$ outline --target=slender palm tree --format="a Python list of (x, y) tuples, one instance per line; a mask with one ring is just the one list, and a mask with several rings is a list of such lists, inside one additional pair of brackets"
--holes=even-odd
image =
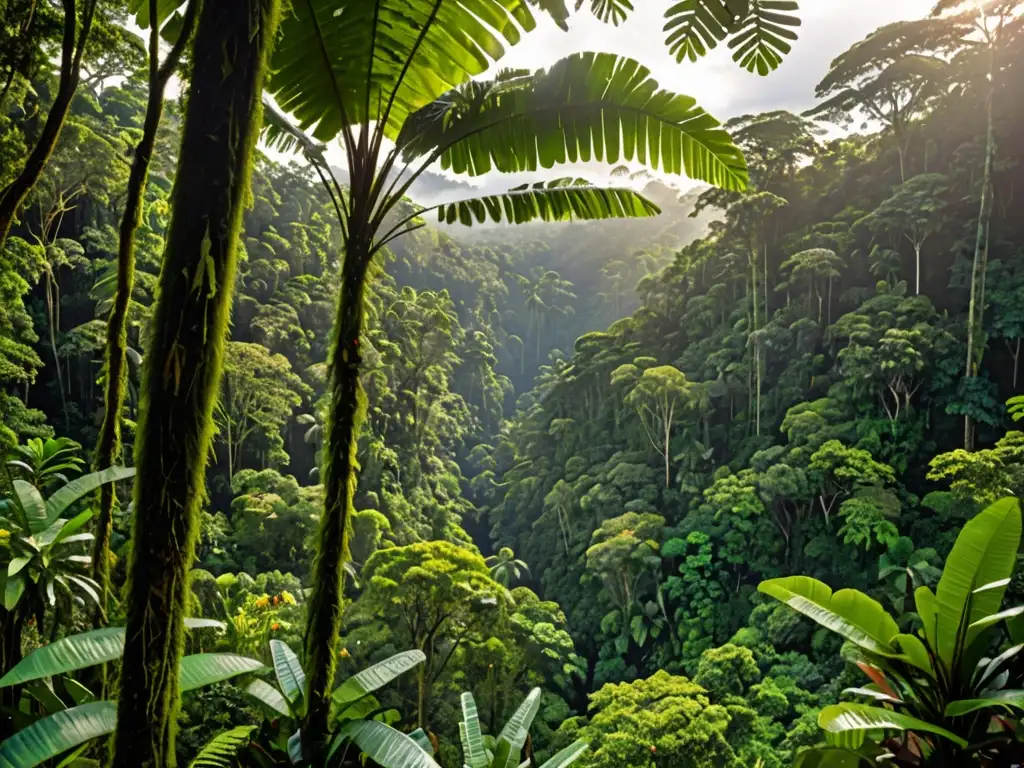
[(529, 569), (525, 561), (516, 558), (513, 550), (508, 547), (502, 547), (497, 555), (492, 555), (486, 559), (492, 578), (499, 583), (506, 587), (511, 586), (513, 582), (520, 579), (523, 572), (529, 574)]
[[(743, 157), (719, 124), (690, 98), (661, 90), (646, 68), (628, 58), (596, 53), (575, 54), (537, 73), (503, 72), (491, 81), (470, 81), (501, 58), (506, 44), (514, 44), (536, 24), (529, 3), (507, 0), (296, 0), (282, 24), (282, 38), (275, 51), (268, 88), (284, 114), (272, 117), (269, 139), (279, 147), (302, 149), (328, 188), (342, 229), (344, 256), (329, 374), (330, 408), (324, 446), (325, 508), (321, 520), (306, 638), (308, 712), (303, 731), (317, 739), (326, 729), (341, 614), (343, 581), (356, 478), (356, 439), (366, 405), (360, 382), (365, 291), (373, 258), (396, 238), (425, 225), (423, 215), (432, 211), (446, 223), (549, 221), (655, 215), (659, 208), (630, 188), (601, 189), (580, 180), (566, 179), (517, 187), (505, 193), (419, 208), (402, 217), (397, 208), (417, 176), (436, 163), (454, 173), (521, 172), (578, 160), (636, 161), (669, 174), (683, 174), (733, 190), (744, 190), (748, 175)], [(343, 190), (328, 169), (322, 142), (339, 139), (350, 174), (349, 188)]]

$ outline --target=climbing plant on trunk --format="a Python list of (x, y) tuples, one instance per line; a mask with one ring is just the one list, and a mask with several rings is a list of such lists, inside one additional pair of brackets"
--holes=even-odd
[[(163, 62), (159, 61), (160, 19), (157, 0), (146, 0), (150, 27), (148, 44), (149, 66), (149, 91), (142, 135), (136, 147), (129, 178), (124, 209), (120, 223), (115, 293), (106, 331), (106, 377), (104, 385), (104, 413), (94, 461), (97, 472), (113, 465), (121, 451), (121, 417), (126, 394), (128, 311), (135, 283), (135, 236), (141, 221), (147, 178), (164, 104), (164, 93), (167, 83), (180, 61), (193, 27), (200, 0), (190, 0), (176, 41)], [(109, 549), (115, 493), (114, 485), (108, 484), (100, 488), (92, 562), (93, 579), (100, 585), (100, 600), (96, 617), (98, 624), (105, 624), (109, 587)]]
[(175, 765), (175, 735), (179, 698), (178, 661), (182, 651), (188, 579), (198, 533), (198, 515), (205, 493), (204, 471), (213, 435), (213, 409), (217, 396), (233, 286), (242, 214), (261, 117), (259, 101), (269, 52), (277, 29), (279, 0), (220, 0), (202, 5), (193, 48), (190, 86), (164, 256), (144, 368), (136, 456), (138, 475), (126, 598), (127, 625), (112, 760), (113, 768), (163, 768)]
[[(279, 147), (303, 150), (327, 187), (339, 218), (344, 252), (338, 310), (330, 357), (330, 408), (324, 450), (325, 509), (322, 516), (306, 637), (308, 711), (304, 729), (319, 735), (326, 727), (341, 613), (343, 570), (353, 509), (356, 442), (365, 405), (360, 385), (363, 299), (371, 261), (390, 241), (424, 225), (422, 215), (431, 211), (448, 223), (548, 221), (655, 215), (659, 209), (630, 188), (602, 189), (574, 178), (514, 188), (506, 193), (436, 205), (400, 217), (395, 209), (415, 179), (436, 162), (455, 173), (519, 172), (580, 160), (634, 160), (672, 174), (684, 174), (738, 191), (746, 187), (747, 171), (742, 155), (716, 121), (687, 97), (660, 90), (647, 69), (634, 61), (609, 54), (577, 53), (540, 72), (505, 71), (492, 81), (470, 81), (494, 63), (536, 23), (527, 0), (296, 0), (282, 26), (282, 41), (275, 52), (268, 91), (296, 124), (274, 114), (267, 139)], [(327, 166), (321, 142), (339, 138), (349, 170), (349, 188), (342, 191)]]

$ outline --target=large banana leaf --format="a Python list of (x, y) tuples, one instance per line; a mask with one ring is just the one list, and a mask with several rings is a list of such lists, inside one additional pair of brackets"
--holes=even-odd
[[(970, 610), (965, 615), (969, 626), (999, 611), (1006, 586), (977, 590), (983, 586), (1001, 582), (1012, 574), (1021, 537), (1021, 518), (1019, 501), (1011, 497), (994, 503), (966, 524), (959, 535), (947, 559), (935, 595), (934, 616), (926, 616), (926, 611), (920, 611), (928, 632), (928, 620), (933, 621), (936, 647), (940, 659), (948, 665), (952, 663), (956, 650), (961, 621), (970, 599)], [(968, 627), (963, 635), (965, 646), (969, 646), (984, 627)]]
[(383, 723), (373, 720), (363, 720), (349, 722), (339, 730), (339, 737), (351, 739), (369, 758), (384, 768), (438, 768), (432, 757), (423, 750), (415, 740)]
[(540, 768), (565, 768), (573, 763), (585, 752), (589, 749), (589, 745), (584, 741), (578, 740), (569, 746), (561, 750), (544, 763)]
[(601, 160), (611, 163), (632, 160), (670, 174), (683, 174), (730, 190), (743, 191), (749, 178), (744, 157), (721, 126), (690, 97), (661, 90), (648, 69), (633, 60), (611, 54), (590, 52), (571, 55), (533, 76), (516, 80), (511, 86), (500, 82), (473, 85), (446, 96), (412, 116), (397, 141), (407, 161), (422, 156), (439, 156), (443, 168), (470, 175), (480, 175), (494, 169), (504, 172), (522, 172), (566, 162)]
[(203, 653), (182, 657), (180, 664), (180, 690), (184, 692), (227, 680), (242, 674), (260, 671), (266, 668), (260, 661), (240, 655), (227, 653)]
[(459, 724), (459, 729), (464, 755), (464, 762), (471, 768), (488, 768), (488, 761), (483, 742), (475, 699), (471, 692), (463, 692), (461, 696), (462, 718)]
[(633, 190), (621, 188), (601, 188), (589, 185), (585, 180), (566, 178), (517, 187), (505, 193), (437, 205), (439, 221), (450, 223), (457, 221), (470, 227), (474, 220), (481, 223), (488, 221), (521, 224), (536, 220), (557, 221), (644, 217), (658, 215), (660, 208)]
[(294, 703), (305, 694), (305, 676), (300, 663), (294, 652), (284, 642), (277, 640), (271, 640), (269, 644), (275, 672), (281, 692), (290, 703)]
[(52, 758), (93, 739), (113, 732), (116, 722), (116, 702), (103, 701), (84, 704), (61, 711), (33, 723), (12, 736), (0, 745), (0, 766), (14, 768), (33, 768)]
[(135, 467), (109, 467), (109, 468), (82, 476), (64, 485), (46, 500), (46, 524), (44, 528), (50, 525), (72, 504), (106, 483), (120, 481), (133, 477), (136, 472)]
[[(150, 25), (149, 0), (129, 0), (128, 5), (129, 12), (135, 15), (135, 24), (146, 30)], [(185, 4), (185, 0), (157, 0), (157, 18), (158, 26), (162, 25), (176, 10)]]
[[(519, 757), (528, 735), (529, 729), (539, 709), (541, 701), (541, 692), (540, 688), (533, 688), (506, 723), (499, 735), (498, 740), (499, 746), (493, 768), (515, 768), (519, 763)], [(500, 748), (503, 743), (508, 745), (506, 762), (500, 762), (500, 756), (505, 752)]]
[(0, 688), (42, 678), (60, 675), (76, 670), (115, 660), (123, 653), (125, 632), (123, 628), (102, 628), (64, 638), (35, 650), (12, 668), (0, 681)]
[(245, 687), (245, 692), (275, 712), (287, 717), (295, 717), (289, 703), (282, 693), (276, 688), (262, 680), (256, 678)]
[(878, 602), (856, 590), (845, 589), (835, 593), (824, 583), (810, 577), (794, 576), (763, 581), (758, 587), (759, 591), (775, 598), (868, 651), (888, 656), (898, 655), (891, 642), (901, 632), (895, 621)]
[[(61, 639), (35, 650), (16, 665), (0, 680), (0, 688), (42, 678), (63, 675), (76, 670), (116, 660), (122, 655), (124, 645), (125, 629), (118, 627), (111, 627), (84, 632)], [(221, 622), (208, 619), (185, 618), (185, 626), (189, 629), (223, 627)]]
[(914, 717), (890, 710), (858, 704), (843, 703), (826, 707), (819, 712), (818, 725), (824, 730), (831, 733), (840, 733), (846, 731), (867, 731), (885, 729), (935, 734), (951, 741), (961, 747), (965, 747), (967, 742), (955, 734), (941, 727)]
[(273, 55), (268, 89), (285, 112), (294, 116), (302, 130), (312, 128), (315, 138), (328, 142), (347, 125), (358, 125), (377, 120), (393, 97), (393, 103), (385, 125), (385, 134), (394, 138), (408, 114), (488, 68), (505, 54), (505, 45), (518, 43), (522, 32), (536, 26), (528, 0), (292, 0), (290, 11), (281, 22), (280, 38)]
[(27, 526), (29, 533), (34, 534), (45, 530), (48, 526), (46, 522), (47, 516), (45, 503), (38, 489), (30, 483), (20, 479), (13, 480), (13, 486), (17, 508), (22, 512), (21, 523)]
[(413, 650), (393, 655), (387, 659), (371, 666), (350, 677), (333, 692), (332, 699), (336, 705), (342, 706), (359, 699), (371, 692), (378, 689), (426, 660), (425, 654), (419, 650)]

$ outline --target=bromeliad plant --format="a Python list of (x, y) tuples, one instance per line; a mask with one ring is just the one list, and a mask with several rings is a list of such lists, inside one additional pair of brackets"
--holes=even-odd
[[(408, 736), (389, 726), (398, 713), (383, 708), (372, 693), (423, 662), (426, 657), (420, 650), (402, 652), (367, 668), (347, 679), (332, 692), (329, 722), (332, 734), (324, 762), (315, 764), (324, 768), (337, 768), (345, 763), (352, 744), (384, 768), (436, 768), (429, 751), (424, 749), (422, 731)], [(277, 682), (276, 686), (259, 679), (252, 680), (244, 690), (252, 698), (260, 704), (273, 719), (264, 723), (249, 750), (260, 765), (309, 765), (303, 758), (303, 732), (298, 730), (307, 709), (305, 673), (295, 653), (283, 642), (272, 639), (269, 644)]]
[[(482, 734), (475, 700), (471, 693), (465, 692), (461, 696), (462, 712), (459, 730), (463, 751), (465, 768), (525, 768), (535, 764), (530, 748), (529, 729), (539, 709), (541, 702), (541, 689), (533, 688), (505, 725), (497, 737)], [(565, 768), (577, 760), (589, 747), (584, 740), (578, 740), (551, 757), (539, 768)], [(519, 762), (525, 747), (528, 753), (525, 761)]]
[[(69, 676), (71, 672), (118, 660), (124, 650), (125, 628), (114, 627), (94, 630), (64, 638), (34, 651), (0, 678), (0, 690), (21, 689), (20, 700), (15, 710), (16, 733), (0, 744), (0, 765), (33, 768), (57, 757), (63, 757), (62, 765), (73, 765), (76, 758), (89, 748), (91, 741), (114, 732), (117, 719), (117, 706), (115, 701), (98, 701), (92, 692)], [(231, 653), (202, 653), (182, 657), (179, 667), (181, 691), (188, 691), (266, 669), (260, 661)], [(187, 629), (224, 628), (220, 622), (203, 619), (185, 619)]]
[[(1000, 610), (1015, 564), (1021, 536), (1021, 514), (1018, 500), (1009, 498), (998, 501), (966, 524), (949, 555), (935, 592), (923, 585), (913, 593), (921, 626), (916, 633), (905, 633), (878, 602), (857, 590), (846, 589), (835, 592), (818, 580), (801, 576), (764, 581), (758, 589), (845, 638), (844, 656), (858, 666), (872, 681), (866, 686), (844, 692), (869, 703), (847, 702), (823, 708), (817, 720), (826, 733), (828, 746), (803, 753), (796, 763), (803, 766), (839, 766), (874, 765), (883, 757), (900, 766), (981, 764), (1005, 765), (1006, 752), (1017, 740), (1015, 719), (1006, 713), (1024, 709), (1024, 689), (1012, 666), (1024, 648), (1024, 606)], [(1001, 629), (1005, 628), (1010, 642), (1002, 642)]]

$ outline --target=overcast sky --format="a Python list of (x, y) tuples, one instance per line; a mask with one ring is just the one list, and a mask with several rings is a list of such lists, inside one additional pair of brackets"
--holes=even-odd
[[(632, 0), (636, 9), (626, 23), (617, 27), (602, 24), (584, 11), (571, 16), (569, 32), (564, 32), (546, 18), (540, 19), (536, 30), (524, 36), (522, 41), (508, 51), (500, 66), (533, 69), (549, 66), (563, 56), (580, 51), (610, 52), (634, 58), (650, 68), (662, 88), (695, 97), (700, 105), (721, 120), (747, 113), (779, 109), (801, 111), (814, 104), (814, 87), (826, 72), (832, 59), (881, 25), (898, 20), (925, 17), (935, 0), (804, 0), (799, 11), (803, 24), (798, 30), (800, 38), (779, 69), (763, 78), (738, 68), (724, 44), (698, 63), (676, 63), (664, 45), (663, 14), (669, 0)], [(562, 166), (540, 176), (544, 178), (580, 174), (593, 181), (604, 181), (603, 169), (593, 165), (581, 168)], [(497, 178), (484, 177), (475, 181), (489, 191), (509, 188), (527, 179), (494, 174)], [(332, 158), (341, 166), (343, 153), (331, 151)]]

